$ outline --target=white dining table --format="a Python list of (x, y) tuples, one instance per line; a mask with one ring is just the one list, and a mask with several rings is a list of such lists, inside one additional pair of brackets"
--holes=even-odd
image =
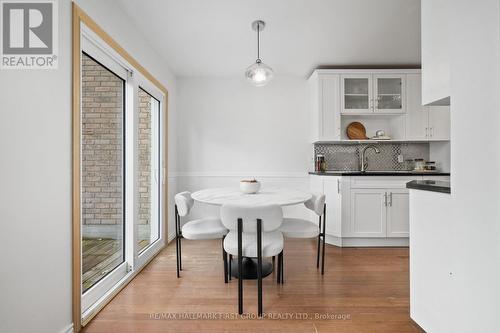
[(247, 194), (243, 193), (237, 188), (210, 188), (194, 192), (191, 196), (195, 201), (206, 204), (220, 206), (227, 204), (236, 204), (252, 206), (265, 205), (270, 205), (289, 206), (303, 203), (310, 199), (313, 196), (309, 193), (293, 189), (280, 188), (274, 187), (267, 187), (254, 194)]
[[(191, 194), (192, 199), (200, 203), (218, 206), (226, 204), (236, 204), (248, 206), (270, 205), (289, 206), (303, 203), (312, 198), (312, 194), (298, 190), (273, 187), (266, 187), (254, 194), (246, 194), (240, 191), (239, 188), (211, 188), (198, 191)], [(243, 272), (242, 279), (257, 279), (257, 263), (255, 258), (243, 258), (242, 271)], [(263, 262), (262, 271), (262, 276), (264, 277), (272, 273), (273, 269), (273, 264), (269, 262)], [(238, 278), (238, 273), (237, 260), (230, 260), (231, 275)]]

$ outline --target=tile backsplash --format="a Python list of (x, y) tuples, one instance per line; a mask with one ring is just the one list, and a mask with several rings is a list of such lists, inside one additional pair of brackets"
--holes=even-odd
[(325, 157), (327, 170), (355, 171), (359, 169), (359, 156), (362, 149), (369, 145), (374, 145), (381, 151), (378, 155), (371, 149), (367, 150), (366, 155), (368, 159), (368, 169), (377, 171), (384, 170), (394, 170), (396, 171), (412, 169), (412, 165), (406, 162), (402, 163), (398, 162), (398, 156), (402, 155), (404, 160), (419, 158), (429, 160), (429, 143), (390, 143), (378, 142), (369, 144), (361, 143), (357, 144), (353, 143), (340, 144), (336, 143), (320, 143), (314, 144), (314, 158), (318, 154), (323, 154)]

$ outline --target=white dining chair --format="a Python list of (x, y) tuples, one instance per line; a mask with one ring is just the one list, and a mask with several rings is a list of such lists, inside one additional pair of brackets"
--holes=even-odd
[[(283, 234), (278, 230), (283, 220), (283, 213), (281, 207), (276, 205), (254, 206), (251, 207), (232, 204), (227, 204), (222, 206), (221, 211), (221, 218), (223, 224), (229, 231), (224, 240), (224, 248), (226, 252), (232, 255), (236, 255), (238, 259), (238, 310), (239, 314), (243, 314), (243, 278), (242, 263), (243, 257), (257, 258), (258, 301), (258, 316), (262, 316), (263, 311), (262, 300), (262, 257), (273, 257), (277, 255), (282, 258), (283, 250)], [(278, 267), (282, 261), (278, 259)], [(280, 274), (280, 266), (277, 273)]]
[(319, 218), (318, 225), (311, 221), (305, 219), (295, 218), (284, 218), (280, 230), (286, 238), (318, 238), (317, 249), (317, 268), (319, 268), (321, 239), (322, 241), (322, 255), (321, 274), (324, 275), (325, 247), (326, 214), (325, 194), (312, 194), (312, 198), (307, 201), (304, 204), (307, 208), (313, 211)]
[[(181, 217), (186, 217), (190, 212), (194, 204), (194, 201), (191, 197), (190, 192), (185, 191), (175, 195), (174, 199), (175, 203), (175, 229), (176, 233), (175, 237), (176, 241), (177, 269), (177, 277), (180, 278), (180, 272), (182, 269), (182, 252), (181, 239), (195, 240), (224, 239), (228, 231), (224, 226), (219, 217), (210, 217), (197, 219), (181, 224)], [(224, 269), (224, 279), (227, 284), (228, 281), (228, 275), (227, 254), (222, 246)]]

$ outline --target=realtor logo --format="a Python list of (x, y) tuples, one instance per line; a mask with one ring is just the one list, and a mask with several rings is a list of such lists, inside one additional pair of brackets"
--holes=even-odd
[(57, 69), (57, 4), (53, 1), (36, 1), (27, 2), (2, 0), (0, 3), (1, 12), (0, 16), (2, 21), (1, 26), (1, 58), (0, 69)]

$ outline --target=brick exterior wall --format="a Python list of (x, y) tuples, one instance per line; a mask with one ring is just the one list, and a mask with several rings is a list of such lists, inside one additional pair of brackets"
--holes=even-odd
[(139, 124), (138, 135), (139, 145), (138, 149), (139, 195), (139, 224), (149, 224), (151, 216), (151, 96), (143, 90), (139, 88)]
[[(88, 56), (82, 53), (82, 216), (84, 225), (113, 225), (122, 224), (123, 218), (123, 186), (122, 182), (123, 148), (123, 114), (124, 82), (108, 70)], [(151, 97), (143, 90), (139, 88), (139, 131), (138, 135), (139, 143), (138, 159), (139, 175), (139, 224), (149, 224), (151, 212)]]
[(123, 91), (124, 83), (121, 79), (86, 55), (82, 53), (82, 210), (83, 224), (122, 224), (123, 218), (123, 193), (122, 182), (123, 146)]

